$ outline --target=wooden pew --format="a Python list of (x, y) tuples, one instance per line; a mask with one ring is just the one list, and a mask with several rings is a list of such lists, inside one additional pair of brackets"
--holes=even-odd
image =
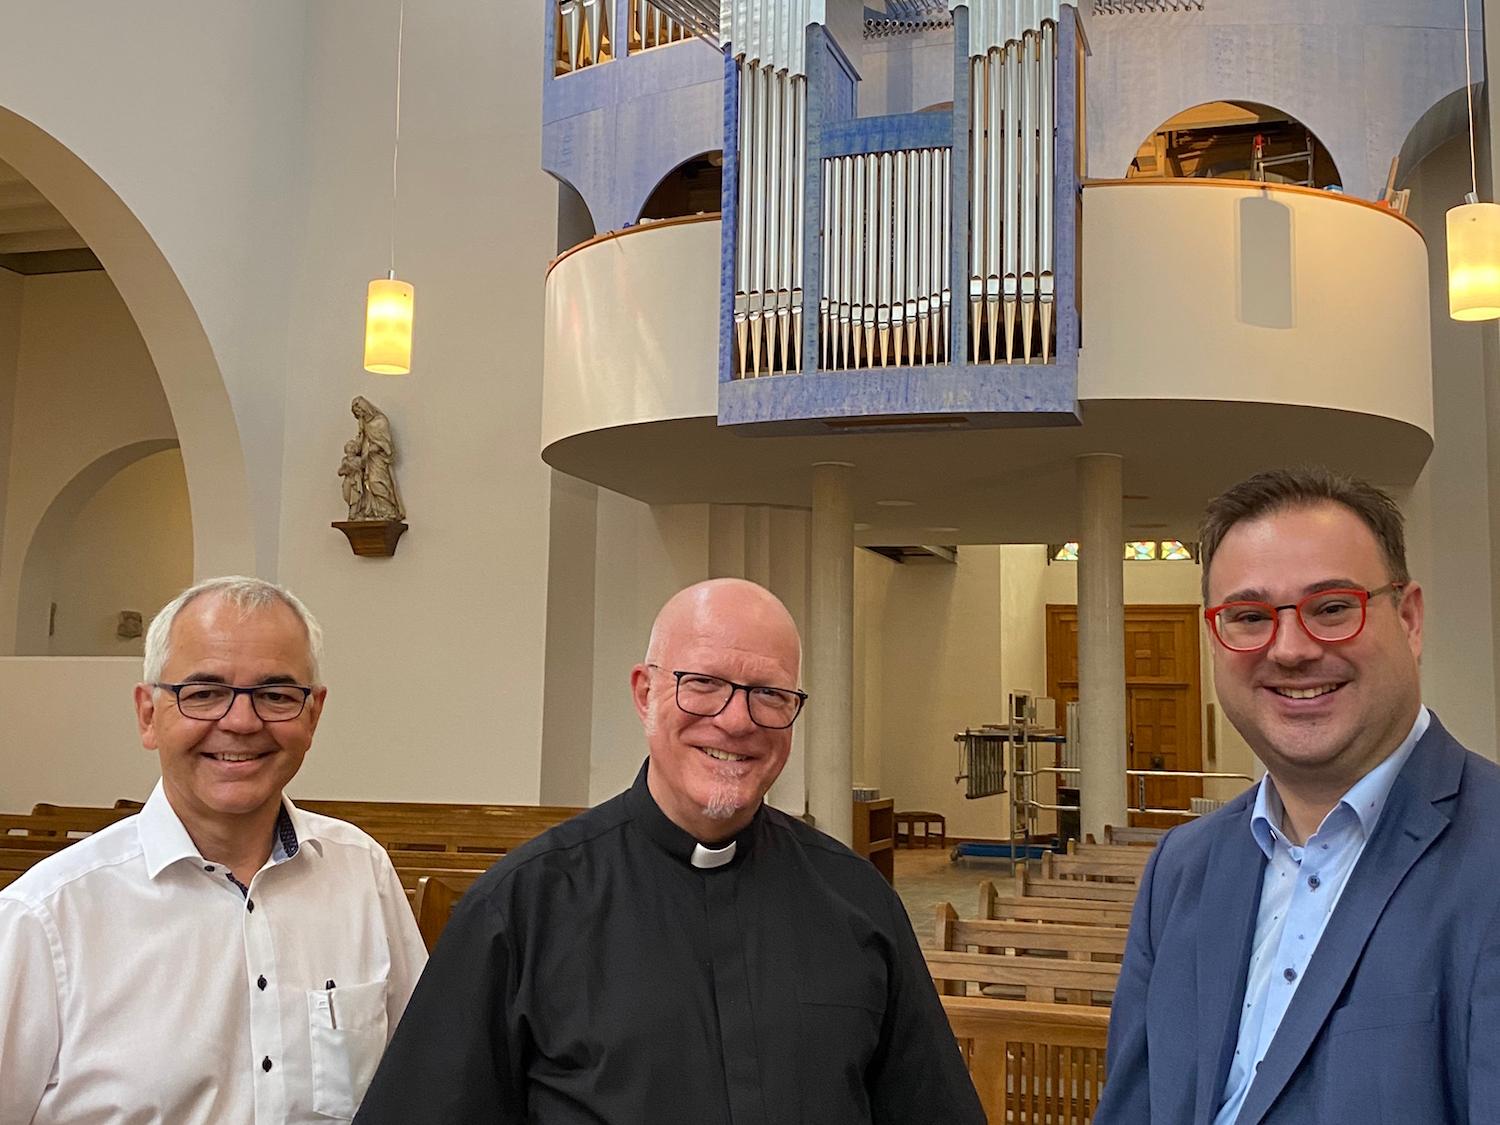
[(1157, 828), (1120, 827), (1105, 825), (1103, 843), (1109, 845), (1125, 845), (1154, 847), (1166, 833), (1167, 829)]
[(1120, 962), (1123, 957), (1127, 933), (1126, 928), (1070, 923), (1021, 921), (1008, 919), (961, 919), (951, 904), (938, 904), (934, 941), (935, 948), (951, 951), (1003, 952), (1058, 955), (1074, 960)]
[(942, 1003), (990, 1125), (1086, 1125), (1092, 1118), (1105, 1082), (1105, 1056), (1109, 1011), (1085, 1006), (1005, 1001), (971, 997), (942, 996)]
[[(1047, 880), (1068, 880), (1096, 883), (1137, 885), (1144, 868), (1144, 863), (1132, 861), (1118, 861), (1090, 856), (1061, 855), (1048, 851), (1043, 854), (1041, 861), (1041, 878)], [(1149, 855), (1144, 849), (1135, 849)]]
[(413, 902), (418, 928), (429, 953), (433, 950), (455, 907), (472, 882), (473, 878), (461, 878), (452, 873), (422, 875), (418, 882)]
[(1015, 865), (1014, 895), (1018, 897), (1059, 898), (1133, 904), (1138, 888), (1135, 883), (1108, 883), (1071, 878), (1049, 878), (1032, 874), (1028, 864), (1022, 862)]
[(940, 993), (964, 995), (974, 991), (968, 986), (975, 985), (982, 992), (992, 985), (1008, 991), (1020, 991), (1029, 1002), (1091, 1003), (1094, 996), (1105, 998), (1113, 996), (1120, 970), (1120, 964), (1031, 955), (937, 950), (926, 950), (923, 957)]
[(980, 883), (978, 917), (982, 919), (1004, 919), (1022, 921), (1039, 921), (1104, 926), (1128, 927), (1133, 904), (1058, 898), (1028, 898), (1000, 895), (993, 881), (985, 880)]
[(1143, 870), (1154, 849), (1144, 847), (1137, 845), (1114, 845), (1080, 842), (1069, 839), (1067, 855), (1082, 858), (1105, 860), (1117, 863), (1130, 863), (1136, 865), (1138, 869)]

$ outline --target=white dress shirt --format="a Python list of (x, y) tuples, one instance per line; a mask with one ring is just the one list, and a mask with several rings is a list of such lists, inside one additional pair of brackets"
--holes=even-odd
[(0, 1125), (263, 1125), (350, 1120), (427, 959), (413, 916), (388, 856), (374, 841), (351, 824), (284, 806), (273, 855), (243, 889), (220, 863), (202, 857), (158, 785), (140, 813), (100, 831), (36, 865), (0, 893)]

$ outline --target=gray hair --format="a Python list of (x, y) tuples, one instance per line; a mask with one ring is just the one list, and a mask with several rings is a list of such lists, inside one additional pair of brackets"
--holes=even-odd
[(170, 654), (170, 633), (177, 617), (186, 606), (200, 597), (210, 595), (231, 603), (244, 614), (279, 603), (291, 609), (301, 622), (307, 634), (309, 667), (313, 685), (320, 685), (319, 670), (322, 652), (322, 629), (305, 605), (288, 589), (258, 578), (239, 576), (226, 576), (202, 581), (183, 591), (156, 614), (146, 633), (144, 645), (144, 679), (148, 684), (159, 681)]

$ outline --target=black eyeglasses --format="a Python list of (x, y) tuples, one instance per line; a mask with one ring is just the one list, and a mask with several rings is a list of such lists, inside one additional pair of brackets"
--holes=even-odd
[(701, 717), (715, 717), (727, 709), (736, 691), (744, 691), (750, 718), (758, 726), (769, 729), (786, 729), (794, 723), (808, 697), (807, 693), (795, 689), (741, 684), (715, 676), (690, 671), (674, 670), (672, 674), (676, 682), (675, 699), (678, 707), (686, 713)]
[(171, 691), (174, 695), (178, 709), (187, 718), (206, 721), (217, 721), (227, 716), (239, 694), (249, 695), (253, 711), (261, 721), (268, 723), (290, 721), (300, 716), (313, 690), (310, 686), (295, 684), (270, 684), (241, 687), (225, 684), (189, 681), (180, 683), (153, 682), (152, 687)]

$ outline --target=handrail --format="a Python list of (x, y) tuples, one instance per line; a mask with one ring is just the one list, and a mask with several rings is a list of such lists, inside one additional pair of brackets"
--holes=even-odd
[(658, 230), (666, 227), (696, 223), (721, 221), (722, 213), (716, 211), (687, 216), (680, 216), (658, 220), (646, 220), (628, 227), (602, 232), (558, 254), (548, 265), (544, 278), (561, 262), (570, 256), (586, 248), (647, 230)]
[(1380, 203), (1326, 190), (1296, 185), (1218, 178), (1189, 178), (1179, 177), (1158, 179), (1138, 178), (1086, 178), (1081, 185), (1085, 190), (1096, 187), (1209, 187), (1298, 194), (1361, 206), (1400, 221), (1409, 227), (1426, 242), (1425, 234), (1413, 220)]

